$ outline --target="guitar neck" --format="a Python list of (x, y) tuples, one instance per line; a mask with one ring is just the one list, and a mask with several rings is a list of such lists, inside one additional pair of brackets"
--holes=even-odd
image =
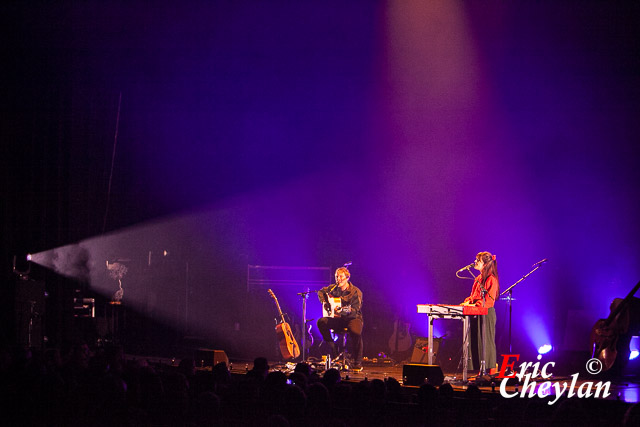
[(280, 319), (281, 318), (281, 323), (285, 323), (285, 320), (284, 315), (280, 307), (279, 303), (277, 299), (275, 299), (276, 304)]
[(271, 296), (275, 301), (279, 315), (280, 318), (282, 323), (285, 323), (285, 319), (277, 298), (270, 288), (268, 291)]

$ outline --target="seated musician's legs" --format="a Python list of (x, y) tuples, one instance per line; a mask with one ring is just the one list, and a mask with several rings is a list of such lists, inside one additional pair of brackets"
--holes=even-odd
[(318, 319), (317, 324), (318, 329), (323, 339), (323, 343), (321, 343), (321, 351), (325, 352), (327, 348), (332, 357), (336, 357), (336, 351), (335, 344), (331, 335), (331, 330), (336, 328), (340, 325), (337, 324), (338, 319), (336, 318), (323, 317)]
[(349, 348), (349, 352), (354, 359), (355, 367), (360, 367), (362, 363), (363, 355), (363, 347), (361, 333), (362, 335), (363, 323), (362, 319), (350, 319), (346, 327), (348, 332), (349, 337), (348, 344)]

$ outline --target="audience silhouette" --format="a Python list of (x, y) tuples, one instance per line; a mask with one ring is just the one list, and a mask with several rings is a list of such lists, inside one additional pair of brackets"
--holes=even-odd
[(43, 354), (35, 350), (0, 348), (0, 396), (6, 409), (2, 419), (15, 425), (83, 425), (106, 426), (118, 425), (199, 426), (352, 426), (503, 425), (548, 426), (585, 424), (608, 425), (638, 425), (640, 406), (613, 401), (565, 399), (550, 407), (544, 399), (503, 399), (499, 393), (483, 392), (475, 386), (469, 386), (464, 393), (456, 392), (447, 382), (438, 388), (430, 384), (414, 387), (404, 387), (394, 378), (353, 381), (344, 381), (338, 370), (330, 369), (320, 375), (305, 363), (299, 363), (290, 374), (270, 369), (266, 357), (255, 358), (252, 370), (232, 375), (224, 362), (208, 370), (197, 370), (193, 359), (185, 358), (178, 365), (151, 363), (143, 359), (126, 359), (122, 347), (116, 346), (92, 349), (81, 343), (64, 350), (49, 349)]

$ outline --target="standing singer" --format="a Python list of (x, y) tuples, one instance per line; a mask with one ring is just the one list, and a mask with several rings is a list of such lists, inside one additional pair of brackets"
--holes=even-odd
[[(336, 347), (331, 335), (331, 330), (340, 331), (347, 328), (349, 353), (354, 357), (353, 369), (360, 370), (362, 366), (363, 348), (361, 335), (363, 327), (363, 322), (361, 309), (362, 305), (362, 291), (350, 282), (350, 271), (345, 267), (339, 267), (335, 273), (335, 284), (322, 288), (318, 293), (318, 297), (326, 312), (328, 311), (335, 317), (323, 317), (318, 319), (317, 326), (323, 338), (324, 345), (330, 347), (332, 357), (336, 357)], [(340, 298), (340, 308), (334, 310), (329, 302), (329, 298)]]
[[(488, 311), (488, 315), (478, 316), (478, 340), (477, 352), (479, 360), (484, 360), (487, 373), (496, 368), (496, 354), (495, 335), (496, 315), (494, 305), (499, 293), (499, 281), (498, 277), (496, 256), (488, 252), (481, 252), (477, 254), (474, 266), (480, 273), (475, 279), (472, 288), (471, 295), (464, 300), (461, 305), (487, 307)], [(481, 353), (484, 346), (484, 355)]]

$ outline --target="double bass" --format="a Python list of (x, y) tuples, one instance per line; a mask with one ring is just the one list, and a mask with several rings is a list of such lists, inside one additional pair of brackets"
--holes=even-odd
[(612, 368), (616, 360), (618, 339), (621, 334), (627, 333), (629, 326), (629, 303), (638, 289), (640, 289), (640, 281), (638, 283), (623, 300), (614, 300), (611, 306), (611, 311), (609, 315), (606, 319), (599, 319), (593, 327), (591, 332), (590, 339), (592, 353), (592, 357), (601, 360), (604, 372)]
[(286, 360), (293, 359), (300, 356), (300, 349), (291, 329), (290, 325), (286, 322), (278, 301), (275, 295), (271, 289), (268, 289), (268, 292), (275, 301), (281, 321), (275, 327), (282, 356)]

